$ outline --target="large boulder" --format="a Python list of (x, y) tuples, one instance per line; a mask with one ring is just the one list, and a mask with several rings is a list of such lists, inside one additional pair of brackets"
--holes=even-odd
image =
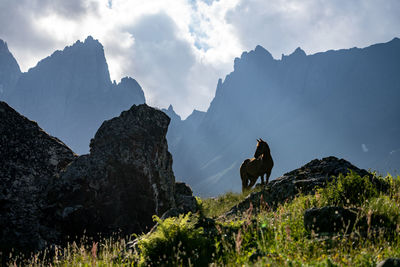
[(49, 193), (49, 199), (58, 205), (54, 208), (54, 224), (59, 226), (64, 235), (79, 236), (85, 231), (87, 235), (94, 235), (98, 233), (105, 235), (115, 233), (128, 234), (145, 232), (153, 226), (152, 216), (155, 214), (160, 216), (166, 211), (175, 207), (174, 190), (175, 180), (172, 168), (172, 157), (168, 150), (166, 135), (170, 118), (160, 111), (143, 104), (138, 106), (133, 106), (127, 111), (122, 112), (120, 116), (104, 122), (90, 143), (90, 154), (78, 157), (61, 175), (54, 187)]
[(342, 207), (330, 206), (319, 208), (314, 208), (306, 210), (304, 217), (304, 226), (309, 232), (313, 232), (317, 234), (322, 233), (342, 233), (340, 232), (350, 233), (353, 229), (354, 226), (357, 219), (357, 210)]
[(42, 222), (46, 221), (44, 210), (48, 205), (45, 195), (46, 188), (57, 176), (76, 156), (67, 146), (55, 137), (50, 136), (39, 127), (37, 123), (29, 120), (15, 111), (4, 102), (0, 102), (0, 251), (4, 252), (11, 248), (28, 251), (43, 248), (46, 242), (55, 233)]
[[(362, 176), (368, 175), (373, 179), (372, 175), (363, 169), (360, 169), (353, 165), (348, 161), (331, 156), (320, 160), (318, 159), (313, 160), (300, 168), (287, 173), (280, 177), (270, 182), (258, 192), (251, 193), (245, 200), (234, 207), (227, 213), (230, 215), (247, 210), (252, 202), (254, 207), (259, 207), (262, 201), (266, 203), (271, 207), (274, 207), (279, 204), (292, 199), (300, 193), (306, 194), (310, 194), (314, 193), (316, 187), (324, 187), (328, 181), (331, 181), (332, 179), (340, 174), (346, 174), (351, 170)], [(381, 186), (378, 181), (376, 181), (377, 186)]]

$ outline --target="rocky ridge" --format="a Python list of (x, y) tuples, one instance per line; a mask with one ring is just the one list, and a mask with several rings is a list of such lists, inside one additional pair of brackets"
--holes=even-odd
[(313, 160), (300, 168), (294, 170), (290, 172), (286, 173), (282, 176), (270, 182), (258, 192), (251, 193), (245, 200), (234, 207), (226, 215), (232, 215), (247, 210), (251, 202), (255, 207), (259, 207), (261, 201), (265, 202), (268, 206), (273, 207), (279, 204), (292, 199), (297, 195), (301, 193), (306, 194), (310, 194), (314, 193), (316, 187), (322, 187), (329, 181), (340, 174), (346, 174), (351, 170), (362, 176), (368, 175), (373, 179), (372, 175), (363, 169), (360, 169), (344, 159), (339, 159), (332, 156), (324, 158)]

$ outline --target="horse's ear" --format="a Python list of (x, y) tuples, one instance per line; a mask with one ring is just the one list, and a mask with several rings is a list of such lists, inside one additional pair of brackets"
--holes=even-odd
[(260, 142), (259, 138), (258, 140), (257, 138), (257, 142)]

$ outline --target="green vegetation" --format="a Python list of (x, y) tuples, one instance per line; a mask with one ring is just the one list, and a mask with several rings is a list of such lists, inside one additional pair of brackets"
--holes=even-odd
[[(368, 176), (363, 177), (352, 171), (347, 175), (345, 176), (341, 174), (335, 179), (330, 182), (326, 187), (318, 190), (318, 192), (321, 196), (320, 200), (321, 204), (327, 206), (327, 205), (344, 206), (360, 205), (369, 199), (378, 196), (378, 191), (376, 187)], [(374, 179), (380, 179), (379, 177)]]
[[(47, 265), (50, 263), (54, 266), (146, 266), (150, 265), (179, 266), (206, 266), (210, 264), (216, 266), (236, 266), (240, 265), (263, 266), (374, 266), (380, 261), (388, 257), (400, 257), (400, 177), (394, 178), (389, 175), (384, 178), (376, 177), (372, 180), (367, 177), (361, 177), (353, 172), (346, 176), (341, 175), (323, 188), (318, 189), (315, 195), (301, 195), (289, 202), (281, 204), (274, 210), (263, 208), (257, 214), (253, 205), (240, 216), (230, 217), (223, 216), (231, 207), (243, 200), (246, 196), (239, 194), (229, 193), (217, 198), (197, 199), (202, 211), (198, 213), (182, 215), (177, 218), (170, 218), (163, 221), (155, 217), (158, 227), (150, 233), (138, 237), (132, 246), (126, 246), (130, 238), (122, 239), (106, 240), (100, 244), (92, 243), (87, 246), (73, 244), (61, 251), (56, 252), (56, 257), (43, 255), (33, 257), (24, 263), (33, 266)], [(365, 225), (361, 223), (355, 225), (350, 234), (336, 234), (316, 235), (307, 231), (304, 225), (303, 214), (308, 208), (334, 205), (356, 209), (359, 222), (366, 218)], [(384, 185), (385, 190), (377, 189), (376, 181)]]
[[(208, 217), (215, 218), (222, 215), (228, 211), (234, 206), (244, 200), (247, 195), (247, 194), (229, 192), (225, 194), (218, 197), (213, 198), (203, 199), (197, 198), (197, 200), (199, 204), (204, 216)], [(253, 191), (250, 192), (254, 192), (254, 189)]]

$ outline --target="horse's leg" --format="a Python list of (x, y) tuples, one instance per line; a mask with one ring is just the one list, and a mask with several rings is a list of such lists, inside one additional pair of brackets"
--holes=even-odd
[(272, 169), (268, 169), (266, 173), (266, 184), (268, 184)]
[(264, 174), (261, 174), (260, 178), (261, 176), (261, 185), (264, 185)]
[(256, 182), (258, 178), (258, 177), (259, 176), (250, 178), (250, 181), (249, 188), (252, 188)]
[(243, 193), (247, 190), (248, 186), (248, 182), (247, 175), (242, 175), (244, 176), (240, 178), (242, 178), (242, 193)]

